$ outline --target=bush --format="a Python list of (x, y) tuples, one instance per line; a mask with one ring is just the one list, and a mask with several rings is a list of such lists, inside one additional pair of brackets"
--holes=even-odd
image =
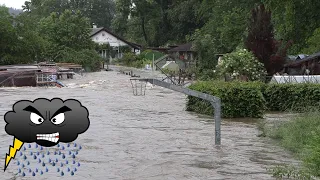
[(229, 74), (234, 78), (239, 78), (239, 76), (244, 76), (248, 78), (248, 80), (252, 81), (261, 80), (266, 75), (266, 71), (264, 67), (264, 64), (260, 63), (257, 58), (253, 55), (253, 53), (248, 51), (245, 49), (241, 49), (234, 52), (225, 55), (222, 59), (218, 66), (219, 71), (222, 75)]
[[(216, 96), (221, 98), (222, 104), (222, 117), (232, 118), (243, 117), (249, 117), (260, 118), (263, 116), (265, 107), (265, 101), (261, 92), (261, 83), (255, 82), (247, 83), (249, 82), (218, 82), (209, 81), (205, 82), (199, 82), (188, 87), (191, 89)], [(210, 103), (205, 101), (200, 100), (199, 98), (188, 96), (187, 109), (189, 111), (194, 111), (200, 113), (211, 115), (213, 114), (213, 109)]]
[(95, 50), (87, 50), (87, 49), (79, 51), (76, 51), (72, 49), (68, 48), (67, 48), (57, 53), (59, 54), (59, 58), (56, 60), (59, 62), (74, 63), (82, 65), (86, 70), (87, 71), (96, 71), (100, 70), (101, 64), (103, 60), (97, 53)]
[(308, 109), (312, 108), (319, 109), (320, 95), (320, 84), (267, 84), (262, 90), (264, 96), (267, 104), (268, 110), (273, 111), (286, 111), (291, 110), (289, 111), (303, 112)]
[(120, 59), (119, 62), (124, 64), (126, 66), (138, 68), (142, 68), (145, 67), (146, 64), (152, 64), (152, 60), (146, 59), (143, 54), (137, 55), (133, 54), (135, 53), (129, 52), (124, 54), (123, 58)]

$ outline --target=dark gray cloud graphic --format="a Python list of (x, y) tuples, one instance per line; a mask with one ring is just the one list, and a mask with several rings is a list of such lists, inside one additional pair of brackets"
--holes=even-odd
[(33, 101), (23, 100), (16, 102), (13, 106), (13, 110), (6, 113), (4, 117), (6, 123), (5, 130), (8, 134), (13, 136), (23, 142), (30, 143), (35, 142), (40, 145), (50, 147), (62, 142), (68, 143), (77, 139), (78, 135), (83, 133), (90, 127), (89, 113), (86, 107), (83, 106), (78, 100), (72, 99), (63, 100), (59, 98), (48, 99), (44, 98), (39, 98)]

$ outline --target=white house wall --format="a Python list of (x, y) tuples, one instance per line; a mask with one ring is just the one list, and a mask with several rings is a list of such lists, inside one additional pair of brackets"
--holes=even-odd
[(114, 47), (123, 46), (127, 46), (128, 44), (120, 40), (108, 33), (104, 31), (102, 31), (98, 33), (93, 36), (92, 35), (92, 40), (97, 43), (101, 44), (105, 44), (109, 43), (110, 45), (110, 46)]

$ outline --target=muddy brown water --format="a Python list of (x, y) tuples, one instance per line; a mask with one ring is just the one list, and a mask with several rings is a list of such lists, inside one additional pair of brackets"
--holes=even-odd
[[(158, 87), (148, 88), (145, 96), (133, 96), (129, 76), (113, 72), (101, 72), (86, 74), (82, 77), (77, 76), (74, 80), (63, 81), (69, 86), (64, 88), (32, 88), (28, 87), (18, 88), (1, 88), (0, 114), (2, 119), (5, 112), (11, 110), (12, 106), (16, 101), (24, 99), (33, 100), (40, 97), (50, 98), (59, 97), (64, 99), (75, 98), (79, 100), (89, 109), (91, 125), (87, 132), (79, 136), (77, 140), (84, 147), (76, 159), (83, 164), (74, 176), (66, 175), (63, 179), (93, 179), (102, 180), (106, 179), (129, 180), (206, 180), (229, 179), (257, 179), (261, 180), (273, 179), (267, 172), (266, 168), (283, 163), (296, 163), (288, 153), (275, 145), (269, 139), (258, 137), (257, 120), (223, 120), (221, 128), (222, 140), (222, 146), (214, 146), (214, 123), (211, 117), (185, 112), (186, 96), (182, 94)], [(22, 177), (15, 174), (17, 169), (13, 159), (6, 172), (0, 172), (0, 179), (59, 179), (58, 174), (47, 174)], [(5, 122), (0, 120), (1, 147), (0, 152), (3, 163), (9, 146), (12, 142), (12, 136), (7, 135), (4, 130)], [(269, 115), (274, 119), (278, 115)]]

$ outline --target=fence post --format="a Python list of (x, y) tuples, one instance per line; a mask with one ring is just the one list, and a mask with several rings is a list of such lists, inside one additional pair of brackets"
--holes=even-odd
[(214, 109), (214, 113), (215, 127), (215, 144), (217, 145), (221, 145), (221, 100), (220, 98), (216, 98), (214, 102), (211, 102), (212, 105)]

